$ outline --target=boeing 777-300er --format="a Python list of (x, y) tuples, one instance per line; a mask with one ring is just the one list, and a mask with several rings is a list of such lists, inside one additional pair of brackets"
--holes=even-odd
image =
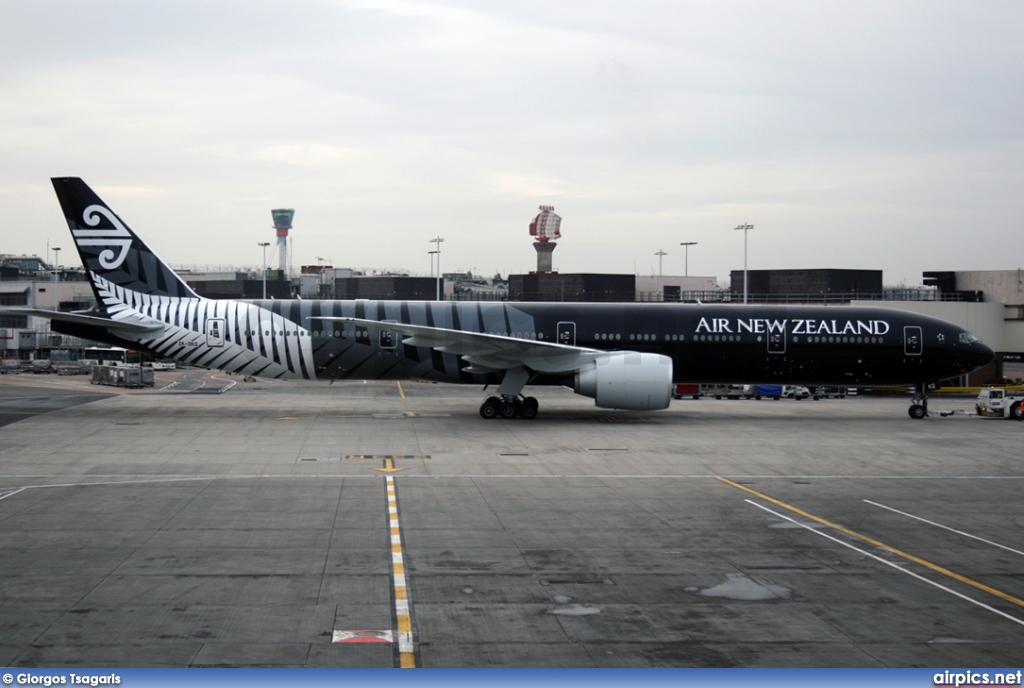
[(993, 361), (993, 351), (965, 329), (939, 319), (886, 308), (652, 303), (522, 303), (337, 300), (215, 300), (199, 297), (79, 178), (54, 178), (53, 184), (99, 305), (85, 312), (59, 312), (36, 308), (4, 308), (50, 319), (53, 331), (141, 351), (181, 363), (247, 375), (312, 380), (416, 379), (498, 386), (479, 408), (483, 418), (535, 418), (539, 407), (535, 398), (522, 395), (525, 385), (563, 385), (594, 399), (597, 407), (649, 411), (669, 406), (673, 382), (826, 385), (915, 385), (919, 391), (908, 413), (916, 419), (926, 416), (925, 384), (961, 376)]

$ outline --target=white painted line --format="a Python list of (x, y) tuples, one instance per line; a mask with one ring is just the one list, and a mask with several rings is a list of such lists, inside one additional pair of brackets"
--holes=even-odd
[(221, 393), (223, 393), (229, 390), (239, 383), (235, 380), (215, 375), (211, 375), (211, 378), (219, 381), (223, 381), (229, 383), (217, 390)]
[(976, 536), (912, 514), (869, 500), (865, 499), (864, 502), (922, 522), (967, 537), (1019, 555), (1024, 556), (1024, 551), (1019, 550)]
[(27, 488), (21, 487), (23, 488), (17, 488), (5, 493), (0, 494), (0, 501), (14, 495), (26, 489)]
[(950, 588), (911, 571), (895, 563), (891, 562), (822, 531), (808, 526), (794, 519), (746, 498), (746, 502), (787, 521), (791, 522), (812, 533), (819, 535), (882, 563), (910, 576), (982, 608), (994, 613), (1018, 624), (1024, 626), (1024, 620), (1011, 615), (956, 591)]

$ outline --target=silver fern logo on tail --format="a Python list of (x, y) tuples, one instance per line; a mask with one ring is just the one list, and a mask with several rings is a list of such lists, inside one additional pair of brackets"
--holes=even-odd
[[(100, 264), (103, 268), (111, 270), (119, 267), (124, 263), (132, 243), (131, 233), (108, 208), (98, 205), (91, 205), (84, 210), (82, 218), (87, 225), (94, 227), (100, 224), (102, 217), (114, 225), (114, 229), (97, 229), (93, 230), (79, 229), (73, 229), (72, 233), (78, 246), (109, 247), (99, 253), (98, 258)], [(119, 251), (115, 256), (114, 248)]]

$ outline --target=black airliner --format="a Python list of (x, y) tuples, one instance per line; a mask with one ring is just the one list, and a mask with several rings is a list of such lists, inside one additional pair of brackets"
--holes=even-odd
[(853, 307), (656, 304), (514, 303), (340, 300), (212, 300), (200, 297), (175, 273), (79, 178), (54, 178), (52, 182), (99, 303), (95, 310), (67, 313), (34, 308), (8, 309), (50, 319), (54, 331), (146, 352), (187, 364), (248, 375), (315, 380), (370, 379), (415, 379), (498, 386), (479, 406), (482, 418), (534, 418), (539, 410), (536, 398), (522, 395), (525, 385), (563, 385), (595, 400), (597, 407), (648, 411), (667, 408), (674, 382), (827, 385), (915, 385), (920, 392), (908, 411), (914, 419), (928, 415), (924, 393), (927, 384), (960, 376), (992, 362), (993, 352), (968, 331), (944, 320), (890, 309)]

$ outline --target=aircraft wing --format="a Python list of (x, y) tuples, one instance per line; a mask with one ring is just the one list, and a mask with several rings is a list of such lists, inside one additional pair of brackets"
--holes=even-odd
[(601, 355), (607, 353), (598, 350), (544, 341), (418, 325), (362, 319), (351, 317), (314, 317), (309, 319), (344, 322), (363, 327), (396, 332), (406, 335), (403, 344), (431, 348), (441, 352), (459, 355), (476, 368), (503, 370), (520, 366), (525, 366), (536, 371), (553, 373), (574, 371), (592, 362)]
[(136, 334), (143, 334), (161, 331), (165, 327), (163, 323), (151, 319), (138, 317), (131, 319), (116, 320), (109, 318), (78, 312), (64, 312), (28, 307), (0, 307), (0, 312), (44, 318), (60, 322), (104, 328), (116, 332), (122, 332)]

